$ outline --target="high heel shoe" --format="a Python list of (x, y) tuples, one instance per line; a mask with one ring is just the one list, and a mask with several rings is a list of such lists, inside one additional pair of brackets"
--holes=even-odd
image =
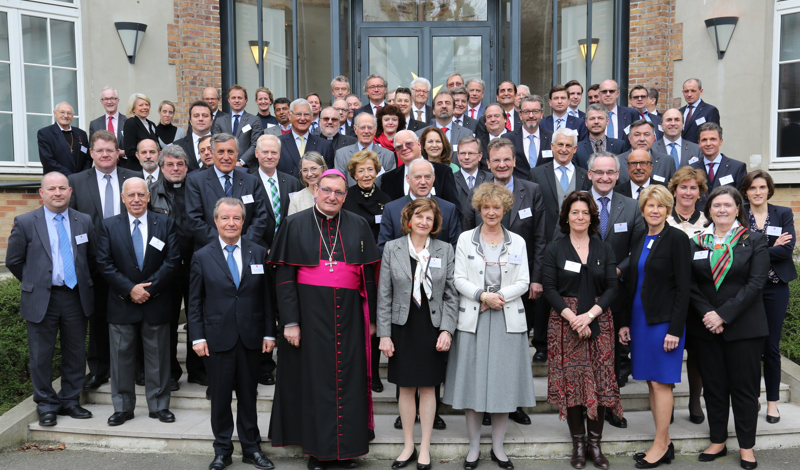
[(636, 461), (635, 467), (639, 469), (647, 469), (659, 467), (658, 466), (663, 463), (670, 464), (674, 457), (674, 448), (671, 443), (670, 446), (662, 457), (658, 460), (654, 462), (648, 462), (642, 456), (642, 459)]
[(720, 457), (723, 457), (727, 455), (727, 448), (725, 445), (720, 452), (714, 454), (710, 454), (703, 452), (698, 456), (698, 460), (702, 462), (710, 462), (715, 460)]
[(465, 459), (464, 464), (464, 469), (467, 470), (473, 470), (477, 469), (480, 457), (480, 453), (479, 451), (478, 455), (474, 461), (469, 461)]
[(416, 460), (418, 456), (416, 447), (414, 447), (414, 449), (411, 455), (408, 459), (404, 461), (396, 460), (392, 463), (391, 468), (393, 469), (397, 469), (404, 468), (410, 463), (408, 462), (414, 461)]
[(500, 468), (507, 469), (514, 469), (514, 465), (513, 464), (507, 456), (507, 461), (501, 461), (496, 455), (493, 451), (493, 448), (490, 453), (491, 460), (497, 463)]

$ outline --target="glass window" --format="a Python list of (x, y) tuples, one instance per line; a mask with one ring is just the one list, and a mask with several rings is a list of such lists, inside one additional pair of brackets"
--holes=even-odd
[(407, 86), (419, 73), (419, 37), (369, 37), (369, 74), (379, 74), (388, 81), (388, 90), (393, 90), (400, 86)]
[(301, 97), (305, 97), (310, 93), (316, 93), (320, 94), (322, 104), (327, 105), (330, 101), (329, 93), (331, 77), (331, 9), (329, 0), (297, 0), (298, 32), (298, 89)]
[(553, 14), (552, 10), (553, 0), (521, 0), (521, 22), (523, 29), (520, 39), (521, 43), (520, 52), (520, 81), (529, 87), (534, 94), (545, 94), (551, 88), (553, 79), (552, 62), (552, 38), (553, 30), (552, 18)]
[(375, 0), (365, 0), (363, 7), (363, 22), (436, 21), (486, 21), (488, 16), (488, 0), (399, 0), (395, 1)]
[(0, 12), (0, 142), (4, 142), (0, 147), (0, 161), (7, 162), (14, 160), (14, 153), (12, 101), (11, 97), (12, 93), (11, 82), (8, 19), (8, 14), (5, 12)]
[(778, 72), (777, 83), (777, 150), (776, 154), (777, 158), (800, 157), (800, 10), (781, 15), (780, 19)]
[[(452, 74), (458, 72), (464, 77), (470, 78), (474, 77), (482, 78), (482, 36), (433, 36), (432, 41), (432, 51), (433, 73), (431, 82), (434, 88), (446, 85), (447, 78)], [(431, 93), (431, 100), (435, 97), (435, 93)]]

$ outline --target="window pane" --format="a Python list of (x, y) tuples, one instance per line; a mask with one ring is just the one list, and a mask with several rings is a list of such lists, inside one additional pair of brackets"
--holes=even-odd
[(56, 104), (65, 101), (77, 109), (78, 102), (77, 89), (77, 72), (72, 70), (59, 69), (53, 68), (53, 78), (54, 90), (53, 103)]
[(800, 13), (782, 15), (781, 20), (780, 61), (800, 60)]
[(395, 89), (400, 86), (408, 86), (413, 79), (419, 74), (419, 37), (369, 37), (369, 74), (379, 74), (385, 78), (389, 84), (388, 90)]
[[(12, 111), (11, 92), (10, 64), (4, 64), (0, 63), (0, 111), (10, 112)], [(0, 142), (4, 142), (1, 139)]]
[(791, 111), (793, 112), (778, 113), (778, 157), (800, 157), (800, 111)]
[(4, 143), (0, 147), (0, 161), (14, 161), (14, 157), (13, 152), (14, 148), (13, 141), (13, 119), (12, 114), (1, 113), (0, 116), (0, 142)]
[(45, 65), (49, 65), (49, 52), (47, 28), (47, 19), (22, 15), (21, 19), (23, 35), (23, 40), (24, 62)]
[[(432, 44), (433, 66), (432, 85), (435, 91), (439, 86), (446, 86), (447, 77), (456, 72), (460, 73), (464, 77), (474, 77), (481, 78), (482, 52), (482, 36), (456, 36), (454, 37), (432, 37)], [(431, 100), (435, 97), (435, 93), (431, 93)]]
[(7, 12), (0, 12), (0, 60), (6, 61), (10, 61), (9, 54), (9, 37), (7, 17)]
[(363, 7), (363, 21), (368, 22), (428, 21), (487, 21), (488, 4), (487, 0), (438, 0), (434, 1), (422, 0), (400, 0), (396, 1), (370, 0), (365, 0)]
[(546, 93), (552, 85), (552, 4), (552, 0), (521, 0), (521, 23), (523, 30), (520, 40), (520, 82), (529, 86), (532, 92), (538, 94)]
[(26, 65), (24, 68), (24, 73), (26, 96), (26, 106), (27, 112), (48, 114), (52, 113), (53, 109), (51, 98), (50, 75), (50, 68), (37, 66)]
[(418, 21), (418, 6), (416, 0), (401, 0), (393, 2), (383, 2), (380, 0), (365, 0), (363, 6), (363, 22), (406, 21)]
[(800, 108), (800, 62), (788, 64), (783, 64), (779, 66), (779, 100), (778, 109), (789, 109)]
[(321, 97), (321, 101), (326, 104), (330, 102), (329, 95), (331, 75), (331, 9), (329, 0), (297, 0), (298, 16), (303, 21), (298, 21), (298, 78), (299, 84), (298, 88), (300, 95), (304, 97), (310, 93), (317, 92)]
[(76, 67), (76, 60), (74, 23), (65, 21), (51, 20), (51, 27), (52, 59), (54, 66), (71, 67)]
[(39, 129), (53, 124), (54, 120), (53, 116), (41, 116), (27, 115), (27, 130), (28, 152), (28, 162), (40, 162), (38, 150), (37, 133)]

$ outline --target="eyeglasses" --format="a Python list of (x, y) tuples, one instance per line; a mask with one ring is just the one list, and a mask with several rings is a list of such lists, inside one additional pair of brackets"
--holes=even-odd
[(599, 90), (599, 93), (602, 94), (612, 94), (617, 92), (617, 90)]
[(643, 100), (647, 98), (647, 95), (638, 95), (636, 96), (631, 96), (631, 99), (634, 100)]
[(310, 113), (296, 113), (292, 112), (293, 115), (299, 118), (311, 118), (312, 114)]
[(521, 112), (520, 110), (520, 115), (524, 116), (531, 115), (542, 114), (542, 110), (522, 110)]
[(101, 102), (112, 102), (120, 100), (117, 98), (101, 98)]
[(349, 108), (333, 108), (340, 113), (349, 113)]
[(476, 157), (481, 154), (477, 152), (458, 152), (458, 156)]
[(334, 195), (336, 199), (343, 199), (347, 193), (342, 191), (337, 191), (327, 188), (319, 186), (318, 186), (322, 193), (325, 197), (329, 196), (332, 194)]
[(321, 167), (319, 166), (314, 166), (316, 167), (311, 167), (302, 169), (301, 172), (303, 174), (307, 174), (319, 171), (321, 170)]
[(383, 85), (371, 85), (366, 88), (369, 90), (383, 89), (386, 87)]
[(415, 89), (413, 90), (415, 93), (422, 94), (428, 94), (429, 92), (429, 90), (425, 89)]
[(407, 149), (412, 149), (416, 141), (410, 140), (402, 144), (395, 144), (394, 147), (395, 151), (399, 151), (403, 149), (404, 146)]
[(483, 255), (483, 259), (486, 266), (504, 266), (508, 263), (506, 262), (491, 262), (487, 261), (485, 255)]
[(600, 170), (589, 170), (593, 173), (598, 176), (606, 176), (610, 177), (618, 173), (618, 171), (616, 170), (610, 170), (606, 171)]
[(322, 117), (321, 120), (324, 121), (339, 121), (339, 118), (333, 117)]
[(630, 162), (627, 162), (628, 167), (634, 168), (637, 167), (648, 167), (653, 162), (647, 161), (642, 161), (634, 162), (628, 161)]

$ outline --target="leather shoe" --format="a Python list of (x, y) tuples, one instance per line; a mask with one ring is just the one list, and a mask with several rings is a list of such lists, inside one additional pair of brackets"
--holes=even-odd
[(177, 391), (180, 389), (180, 385), (178, 384), (177, 380), (173, 379), (170, 379), (170, 383), (169, 388), (170, 386), (170, 391)]
[(259, 378), (258, 383), (264, 385), (274, 385), (275, 383), (275, 379), (272, 373), (268, 372), (264, 372)]
[(649, 469), (658, 467), (662, 463), (670, 464), (674, 458), (674, 447), (671, 442), (668, 448), (660, 459), (654, 462), (649, 462), (645, 460), (643, 452), (637, 455), (641, 454), (641, 458), (637, 460), (636, 459), (635, 468), (640, 469)]
[(618, 377), (617, 381), (618, 385), (619, 388), (623, 388), (627, 383), (628, 380), (627, 377)]
[(740, 465), (743, 469), (752, 470), (757, 468), (758, 464), (757, 462), (753, 461), (749, 461), (742, 459), (740, 459)]
[(380, 393), (384, 391), (384, 386), (380, 378), (375, 378), (372, 383), (372, 391), (375, 393)]
[(698, 424), (698, 425), (703, 423), (705, 419), (705, 415), (702, 413), (699, 415), (692, 415), (690, 412), (689, 420), (694, 424)]
[(215, 456), (208, 468), (208, 470), (222, 470), (228, 466), (232, 465), (232, 460), (231, 456), (215, 455)]
[(446, 429), (447, 426), (445, 422), (441, 417), (440, 415), (436, 414), (434, 418), (433, 425), (433, 429), (441, 430)]
[(123, 425), (126, 421), (134, 418), (134, 412), (132, 411), (130, 412), (116, 412), (111, 415), (108, 420), (108, 425), (113, 426)]
[(519, 424), (526, 425), (530, 425), (531, 423), (530, 417), (523, 411), (521, 407), (518, 407), (516, 411), (509, 413), (509, 417), (514, 421)]
[(547, 362), (547, 356), (545, 352), (543, 351), (537, 351), (533, 356), (533, 362)]
[(475, 470), (478, 466), (480, 457), (480, 453), (479, 453), (477, 458), (473, 461), (467, 461), (465, 458), (464, 465), (464, 469), (467, 470)]
[(310, 470), (324, 470), (324, 464), (316, 458), (312, 456), (311, 458), (310, 456), (307, 465), (307, 469)]
[(39, 415), (39, 422), (40, 426), (55, 426), (57, 423), (57, 413), (52, 411), (49, 412), (45, 412)]
[(338, 460), (336, 461), (337, 465), (341, 468), (350, 469), (358, 467), (358, 462), (353, 459), (346, 459), (344, 460)]
[(274, 464), (263, 452), (259, 451), (252, 454), (243, 456), (242, 459), (242, 463), (254, 465), (257, 469), (269, 470), (274, 468)]
[(418, 462), (416, 465), (417, 470), (431, 470), (432, 466), (432, 463), (424, 464), (422, 464)]
[(620, 419), (613, 415), (613, 413), (605, 413), (605, 420), (612, 426), (619, 428), (627, 428), (627, 419), (625, 418)]
[(400, 416), (398, 416), (394, 423), (394, 427), (397, 429), (402, 429), (402, 421)]
[(58, 413), (59, 415), (64, 416), (69, 416), (74, 419), (85, 419), (92, 418), (92, 413), (79, 405), (75, 405), (68, 408), (62, 408)]
[(408, 459), (403, 461), (397, 460), (394, 461), (391, 466), (392, 469), (397, 469), (404, 468), (411, 462), (417, 460), (418, 456), (416, 446), (411, 455)]
[(88, 381), (85, 382), (84, 387), (85, 390), (93, 390), (99, 388), (103, 384), (108, 382), (109, 378), (106, 376), (97, 377), (99, 376), (91, 376)]
[(714, 454), (702, 453), (698, 455), (698, 460), (702, 462), (710, 462), (715, 460), (720, 457), (723, 457), (727, 455), (727, 448), (725, 445), (720, 452)]
[(508, 457), (506, 461), (501, 461), (495, 454), (492, 449), (490, 453), (491, 460), (497, 463), (500, 468), (507, 469), (514, 469), (514, 465), (513, 464)]
[(205, 394), (205, 396), (207, 400), (211, 400), (210, 389), (211, 388), (207, 388)]
[(198, 384), (203, 386), (207, 386), (208, 384), (207, 374), (201, 374), (197, 376), (189, 376), (187, 380), (188, 382), (189, 383), (193, 383)]
[(136, 385), (141, 386), (145, 386), (145, 378), (143, 373), (141, 374), (136, 376), (135, 383)]
[(485, 426), (491, 426), (492, 423), (491, 418), (491, 414), (486, 412), (485, 412), (483, 416), (482, 425)]
[(162, 409), (164, 410), (159, 410), (155, 412), (149, 412), (149, 418), (157, 419), (162, 422), (169, 423), (175, 422), (175, 418), (174, 414), (167, 409)]
[(767, 414), (766, 417), (766, 419), (767, 423), (771, 424), (775, 424), (779, 422), (780, 420), (780, 416), (771, 416)]

